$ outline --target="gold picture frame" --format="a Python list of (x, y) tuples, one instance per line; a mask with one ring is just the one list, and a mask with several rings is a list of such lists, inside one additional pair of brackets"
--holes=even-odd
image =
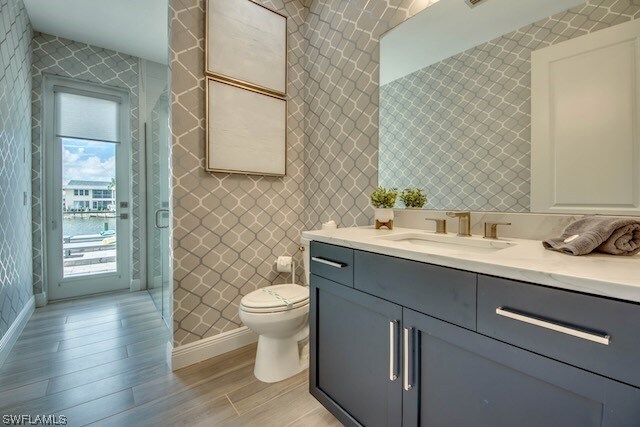
[[(288, 109), (288, 102), (285, 98), (213, 76), (206, 76), (206, 83), (205, 169), (207, 172), (280, 177), (286, 176), (287, 169), (288, 129), (287, 125)], [(213, 105), (212, 101), (215, 96), (219, 98)], [(281, 113), (284, 117), (278, 118)]]
[[(205, 39), (205, 74), (266, 93), (284, 98), (287, 94), (288, 76), (288, 16), (250, 0), (206, 0)], [(260, 46), (254, 45), (255, 39), (259, 39), (263, 42)], [(261, 37), (255, 37), (255, 31), (261, 31)], [(253, 25), (247, 25), (250, 18), (254, 18)], [(217, 23), (214, 27), (216, 31), (211, 30), (212, 23)], [(247, 33), (250, 28), (251, 34)]]

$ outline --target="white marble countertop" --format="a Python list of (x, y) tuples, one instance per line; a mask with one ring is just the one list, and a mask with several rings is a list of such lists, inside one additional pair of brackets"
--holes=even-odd
[[(402, 228), (376, 230), (372, 227), (359, 227), (328, 230), (303, 232), (303, 237), (311, 240), (448, 267), (575, 291), (636, 302), (640, 302), (640, 254), (631, 257), (594, 254), (577, 257), (543, 249), (541, 241), (514, 239), (500, 239), (516, 245), (490, 253), (477, 253), (465, 251), (463, 247), (452, 249), (419, 246), (375, 238), (381, 236), (410, 232), (433, 234), (427, 231)], [(475, 236), (470, 239), (482, 239)]]

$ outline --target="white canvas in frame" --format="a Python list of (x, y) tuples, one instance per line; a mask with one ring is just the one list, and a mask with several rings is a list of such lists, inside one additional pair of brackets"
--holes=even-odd
[(223, 77), (278, 94), (286, 94), (287, 66), (287, 17), (248, 0), (208, 0), (207, 15), (207, 73)]
[(208, 123), (207, 134), (207, 171), (281, 176), (286, 174), (286, 100), (274, 96), (247, 89), (208, 77), (207, 82)]

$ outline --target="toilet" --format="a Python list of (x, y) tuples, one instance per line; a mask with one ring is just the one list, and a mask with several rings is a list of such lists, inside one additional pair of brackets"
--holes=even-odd
[(275, 285), (259, 289), (250, 293), (243, 297), (240, 304), (239, 313), (240, 318), (247, 327), (259, 335), (254, 374), (258, 380), (269, 383), (281, 381), (295, 375), (308, 367), (308, 353), (299, 350), (299, 342), (308, 337), (309, 299), (309, 265), (310, 261), (309, 240), (302, 238), (301, 243), (303, 249), (305, 286), (294, 284)]

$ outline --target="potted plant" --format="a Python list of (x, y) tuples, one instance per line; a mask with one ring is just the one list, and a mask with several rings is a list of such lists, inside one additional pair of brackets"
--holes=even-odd
[(399, 195), (400, 199), (404, 204), (408, 208), (416, 208), (420, 209), (427, 203), (427, 198), (422, 189), (416, 188), (407, 188)]
[(398, 193), (396, 188), (387, 189), (383, 187), (379, 187), (371, 194), (371, 203), (374, 208), (375, 212), (376, 228), (379, 229), (382, 225), (386, 225), (390, 230), (393, 226), (394, 213), (393, 208), (395, 204)]

